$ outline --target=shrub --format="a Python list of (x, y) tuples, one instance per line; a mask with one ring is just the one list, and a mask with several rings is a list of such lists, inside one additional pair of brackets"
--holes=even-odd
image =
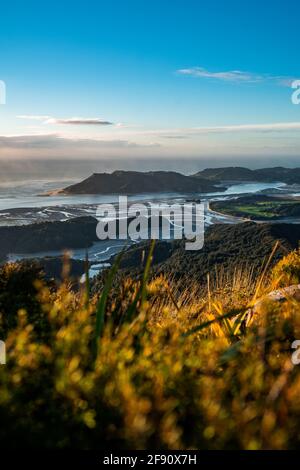
[[(33, 299), (18, 312), (16, 325), (11, 328), (7, 337), (7, 366), (0, 366), (0, 447), (127, 449), (192, 449), (284, 449), (297, 448), (300, 443), (300, 382), (298, 370), (291, 362), (291, 342), (300, 337), (299, 305), (288, 301), (279, 305), (275, 321), (270, 322), (270, 316), (274, 317), (274, 309), (267, 305), (257, 322), (255, 316), (246, 328), (244, 321), (247, 304), (242, 308), (228, 310), (222, 305), (219, 291), (217, 299), (210, 293), (209, 299), (181, 298), (174, 293), (168, 280), (160, 277), (149, 282), (146, 272), (141, 280), (126, 279), (112, 295), (111, 288), (112, 277), (109, 273), (100, 299), (87, 297), (88, 283), (85, 292), (73, 293), (65, 281), (56, 292), (40, 282), (35, 300), (48, 323), (48, 339), (43, 341), (30, 310)], [(13, 297), (14, 291), (7, 291)], [(98, 334), (95, 338), (96, 324)]]
[(294, 284), (300, 284), (300, 249), (294, 251), (289, 254), (278, 263), (275, 267), (272, 272), (272, 278), (276, 283), (279, 287), (283, 287), (288, 286)]

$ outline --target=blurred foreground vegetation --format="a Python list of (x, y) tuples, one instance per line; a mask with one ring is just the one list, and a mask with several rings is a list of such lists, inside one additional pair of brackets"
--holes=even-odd
[(150, 277), (151, 249), (141, 279), (125, 278), (114, 284), (120, 258), (106, 276), (101, 295), (90, 295), (89, 279), (79, 293), (71, 289), (66, 261), (63, 283), (58, 287), (45, 281), (41, 272), (35, 267), (7, 264), (0, 269), (0, 337), (6, 341), (7, 364), (0, 367), (0, 447), (129, 449), (293, 449), (300, 445), (300, 367), (292, 364), (292, 342), (300, 337), (300, 303), (294, 298), (275, 303), (267, 300), (260, 305), (259, 311), (248, 310), (263, 295), (275, 289), (300, 282), (300, 251), (292, 252), (272, 270), (268, 259), (257, 276), (250, 270), (237, 270), (231, 280), (213, 286), (208, 278), (207, 294), (203, 297), (196, 283), (182, 291), (180, 283), (160, 277)]

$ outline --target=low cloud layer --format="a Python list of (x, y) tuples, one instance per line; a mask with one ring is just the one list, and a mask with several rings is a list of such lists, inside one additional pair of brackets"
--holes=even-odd
[(11, 159), (40, 159), (44, 160), (59, 159), (93, 159), (104, 158), (113, 159), (118, 157), (131, 158), (135, 155), (145, 154), (151, 155), (160, 144), (144, 144), (125, 139), (100, 140), (88, 138), (78, 139), (72, 138), (68, 138), (53, 134), (46, 134), (42, 135), (28, 135), (0, 136), (0, 159), (10, 160)]
[(297, 134), (300, 130), (300, 122), (284, 122), (282, 123), (252, 124), (221, 126), (204, 127), (184, 128), (144, 131), (140, 132), (139, 135), (160, 137), (166, 139), (185, 139), (193, 136), (215, 134), (226, 134), (249, 133), (255, 133), (259, 134), (266, 133), (283, 133), (292, 132)]
[(101, 149), (114, 148), (118, 149), (123, 148), (134, 148), (141, 147), (156, 146), (157, 144), (142, 145), (126, 140), (119, 139), (111, 140), (86, 139), (79, 139), (67, 138), (54, 134), (45, 134), (43, 135), (26, 135), (4, 136), (0, 136), (0, 149), (68, 149), (80, 149), (84, 150), (93, 149)]
[(0, 135), (0, 157), (20, 157), (37, 158), (68, 157), (81, 158), (116, 157), (123, 156), (130, 159), (137, 155), (142, 155), (150, 157), (168, 155), (175, 157), (179, 155), (219, 154), (248, 153), (253, 150), (253, 154), (272, 151), (284, 155), (285, 151), (294, 154), (300, 151), (300, 122), (284, 122), (280, 123), (250, 124), (222, 126), (144, 130), (136, 131), (123, 131), (113, 136), (106, 136), (101, 138), (89, 136), (78, 137), (62, 135), (57, 133), (43, 133), (27, 135)]
[(296, 131), (300, 131), (300, 122), (288, 122), (284, 123), (257, 124), (234, 125), (230, 126), (220, 126), (212, 127), (196, 128), (191, 131), (198, 133), (225, 133), (248, 132), (255, 132), (259, 133), (270, 132), (279, 132)]

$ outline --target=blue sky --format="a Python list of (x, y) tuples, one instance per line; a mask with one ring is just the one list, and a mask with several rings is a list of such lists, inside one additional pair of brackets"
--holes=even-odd
[(234, 156), (244, 158), (275, 155), (284, 157), (298, 156), (300, 149), (300, 107), (292, 104), (290, 82), (300, 77), (299, 38), (300, 4), (295, 0), (275, 0), (271, 2), (226, 0), (209, 1), (179, 0), (130, 0), (70, 2), (49, 2), (25, 1), (4, 2), (1, 6), (0, 51), (0, 80), (5, 81), (7, 90), (6, 105), (0, 105), (0, 158), (74, 156), (79, 158), (108, 156), (173, 157)]

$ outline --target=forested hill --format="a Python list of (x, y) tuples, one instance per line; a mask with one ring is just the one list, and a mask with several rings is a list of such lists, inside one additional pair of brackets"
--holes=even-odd
[(133, 194), (146, 193), (169, 192), (182, 192), (186, 193), (199, 192), (210, 192), (219, 191), (223, 188), (218, 188), (210, 181), (200, 177), (186, 176), (176, 172), (159, 171), (147, 172), (123, 171), (116, 171), (110, 174), (108, 173), (95, 173), (83, 181), (61, 190), (62, 194)]
[(300, 168), (289, 168), (279, 167), (259, 169), (253, 170), (242, 167), (226, 167), (222, 168), (212, 168), (206, 169), (195, 174), (194, 177), (205, 178), (209, 180), (218, 182), (221, 181), (246, 181), (269, 182), (283, 182), (289, 184), (300, 184)]

